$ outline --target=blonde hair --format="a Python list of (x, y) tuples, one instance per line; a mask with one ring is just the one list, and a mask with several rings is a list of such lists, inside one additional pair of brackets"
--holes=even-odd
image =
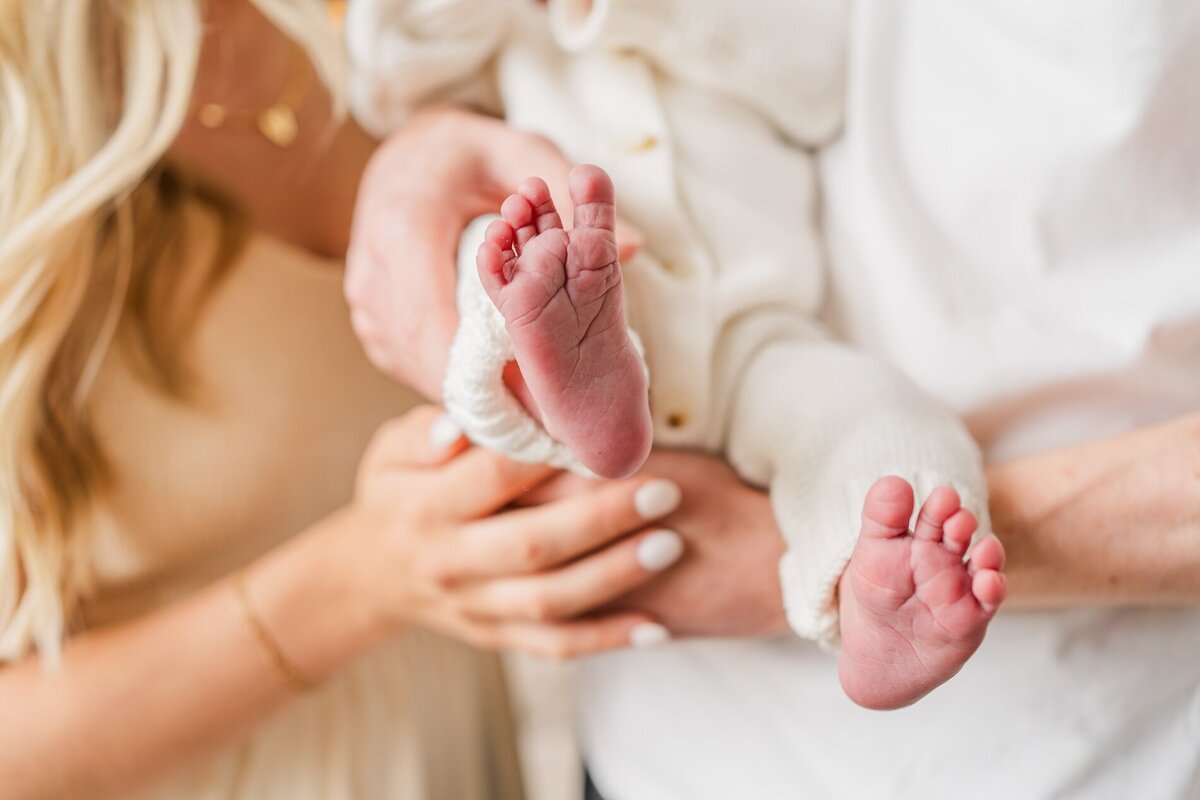
[[(91, 383), (119, 330), (132, 329), (131, 343), (164, 389), (174, 387), (172, 360), (181, 320), (166, 319), (161, 265), (183, 248), (183, 208), (191, 197), (222, 205), (177, 176), (162, 161), (188, 115), (203, 33), (200, 10), (195, 0), (0, 0), (0, 662), (20, 657), (32, 649), (56, 657), (66, 621), (87, 582), (87, 531), (104, 473), (103, 458), (89, 430), (86, 402)], [(340, 86), (340, 62), (328, 16), (318, 0), (252, 0), (262, 13), (308, 51), (319, 74), (332, 87)], [(233, 253), (232, 234), (217, 259), (227, 264)]]

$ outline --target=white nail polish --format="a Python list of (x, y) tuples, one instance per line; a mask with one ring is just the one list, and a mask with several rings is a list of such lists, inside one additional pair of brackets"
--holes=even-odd
[(679, 507), (682, 497), (682, 493), (680, 487), (672, 481), (664, 479), (656, 479), (650, 481), (637, 490), (634, 496), (634, 506), (639, 515), (646, 519), (656, 519), (671, 513)]
[(451, 446), (462, 436), (462, 431), (456, 423), (446, 414), (442, 414), (434, 421), (429, 430), (428, 438), (431, 445), (438, 450), (443, 450)]
[(665, 643), (671, 639), (670, 632), (662, 625), (647, 622), (636, 625), (630, 632), (630, 646), (637, 648), (643, 648), (656, 646)]
[(661, 571), (677, 561), (684, 552), (684, 544), (682, 539), (676, 532), (668, 530), (658, 530), (647, 535), (638, 546), (636, 552), (636, 559), (642, 567), (649, 571)]

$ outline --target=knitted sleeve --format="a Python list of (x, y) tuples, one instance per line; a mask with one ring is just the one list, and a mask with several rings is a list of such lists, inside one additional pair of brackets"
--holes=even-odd
[(825, 143), (841, 126), (847, 32), (847, 9), (843, 0), (599, 0), (550, 0), (551, 26), (558, 41), (567, 50), (636, 50), (653, 59), (662, 71), (679, 81), (741, 98), (796, 142), (812, 146)]
[(349, 103), (356, 118), (368, 130), (379, 137), (395, 129), (412, 110), (422, 104), (484, 98), (490, 95), (485, 67), (505, 39), (516, 0), (357, 0), (349, 4), (346, 21), (346, 43), (350, 65)]

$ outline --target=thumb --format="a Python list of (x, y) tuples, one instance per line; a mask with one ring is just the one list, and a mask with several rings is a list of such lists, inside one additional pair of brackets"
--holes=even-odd
[(385, 423), (375, 434), (361, 462), (360, 471), (366, 473), (382, 470), (428, 467), (438, 466), (454, 458), (467, 448), (467, 442), (461, 430), (442, 409), (428, 404), (414, 408), (403, 416)]

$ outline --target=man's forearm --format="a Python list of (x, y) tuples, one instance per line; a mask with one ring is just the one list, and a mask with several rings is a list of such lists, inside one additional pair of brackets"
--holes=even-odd
[(996, 465), (988, 473), (993, 523), (1009, 554), (1010, 608), (1052, 608), (1079, 605), (1160, 605), (1200, 603), (1200, 415), (1193, 415), (1114, 438)]

